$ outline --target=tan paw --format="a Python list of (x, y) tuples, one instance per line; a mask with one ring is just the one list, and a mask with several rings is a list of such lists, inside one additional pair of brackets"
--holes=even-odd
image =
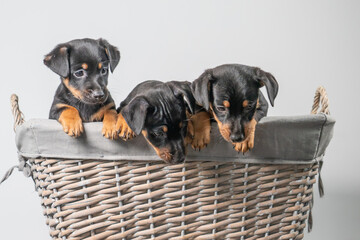
[(119, 137), (125, 141), (131, 139), (136, 136), (135, 134), (128, 125), (125, 120), (121, 114), (119, 114), (117, 119), (116, 126), (116, 132), (117, 132)]
[(111, 139), (113, 140), (118, 138), (117, 130), (116, 129), (117, 119), (117, 115), (115, 110), (108, 110), (104, 115), (103, 122), (102, 135), (106, 138)]
[(236, 151), (244, 153), (253, 148), (254, 146), (255, 130), (257, 122), (256, 123), (255, 119), (252, 119), (245, 127), (245, 135), (246, 137), (244, 141), (237, 143), (233, 143), (234, 147), (234, 148)]
[(210, 129), (206, 129), (206, 130), (199, 132), (195, 132), (195, 134), (192, 140), (192, 144), (191, 144), (193, 149), (195, 150), (199, 150), (199, 151), (206, 147), (210, 142)]
[(210, 121), (210, 117), (209, 113), (205, 112), (199, 112), (191, 117), (191, 121), (193, 126), (193, 136), (191, 144), (193, 149), (195, 150), (199, 150), (199, 151), (207, 146), (210, 142), (210, 134), (211, 128)]
[(252, 134), (252, 137), (249, 137), (244, 140), (244, 141), (237, 143), (233, 143), (234, 147), (234, 148), (236, 151), (244, 153), (248, 151), (249, 150), (251, 150), (254, 146), (254, 138)]
[(79, 115), (77, 110), (75, 108), (69, 107), (62, 112), (59, 118), (59, 121), (62, 125), (64, 132), (73, 137), (78, 137), (82, 134), (84, 130), (82, 122), (82, 120)]
[(107, 122), (103, 122), (102, 135), (106, 138), (111, 139), (113, 140), (118, 138), (118, 136), (116, 128), (116, 122), (112, 123)]

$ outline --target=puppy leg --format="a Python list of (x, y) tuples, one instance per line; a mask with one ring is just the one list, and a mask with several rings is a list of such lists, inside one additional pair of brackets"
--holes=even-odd
[(117, 139), (118, 135), (117, 134), (116, 126), (117, 122), (117, 113), (115, 109), (110, 109), (105, 111), (103, 119), (103, 125), (102, 132), (103, 136), (109, 139)]
[(210, 134), (211, 128), (210, 119), (210, 115), (208, 112), (202, 111), (204, 112), (199, 112), (192, 116), (190, 120), (193, 127), (193, 138), (191, 142), (192, 148), (199, 151), (207, 146), (210, 142)]
[(234, 143), (234, 148), (236, 151), (245, 153), (246, 152), (254, 147), (255, 130), (257, 122), (254, 117), (245, 127), (245, 140), (242, 140), (244, 141), (238, 143)]
[(189, 144), (191, 144), (194, 137), (194, 128), (193, 124), (191, 120), (191, 115), (190, 113), (186, 111), (186, 115), (188, 120), (187, 131), (185, 139), (185, 147)]
[(77, 137), (81, 135), (81, 132), (82, 134), (84, 130), (83, 127), (82, 120), (77, 109), (71, 106), (63, 104), (58, 104), (57, 108), (63, 108), (63, 110), (60, 114), (58, 121), (62, 124), (64, 132), (73, 137)]
[(90, 117), (90, 122), (98, 121), (102, 120), (103, 124), (102, 133), (103, 136), (109, 139), (116, 139), (117, 137), (116, 127), (117, 117), (117, 113), (115, 109), (115, 104), (112, 102), (102, 107), (94, 114)]
[(118, 134), (119, 137), (126, 141), (135, 137), (135, 134), (128, 125), (125, 120), (121, 113), (119, 113), (117, 119), (116, 126), (116, 130)]

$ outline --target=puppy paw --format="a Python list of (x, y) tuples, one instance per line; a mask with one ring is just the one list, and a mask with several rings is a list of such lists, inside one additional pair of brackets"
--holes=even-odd
[(78, 111), (74, 108), (73, 107), (69, 107), (62, 112), (59, 118), (59, 121), (62, 125), (64, 132), (73, 137), (79, 137), (84, 131), (82, 120), (79, 115)]
[(254, 137), (250, 137), (246, 138), (244, 141), (237, 143), (233, 143), (234, 147), (234, 148), (236, 151), (244, 153), (248, 151), (249, 150), (251, 150), (254, 146)]
[(118, 138), (118, 136), (116, 128), (116, 122), (112, 123), (108, 122), (103, 122), (102, 134), (105, 138), (113, 140)]
[(196, 132), (194, 136), (193, 137), (191, 145), (194, 150), (199, 150), (199, 151), (206, 147), (210, 142), (210, 128), (209, 130), (205, 130), (200, 132)]
[(210, 134), (211, 128), (210, 121), (210, 117), (209, 113), (205, 112), (200, 112), (191, 117), (191, 121), (193, 126), (193, 137), (191, 143), (193, 149), (195, 150), (199, 150), (199, 151), (207, 146), (210, 142)]
[(116, 126), (116, 131), (119, 137), (125, 141), (126, 141), (135, 137), (136, 136), (135, 134), (128, 125), (125, 120), (121, 114), (119, 114), (117, 119)]
[(118, 138), (118, 135), (116, 127), (117, 121), (117, 115), (115, 110), (110, 110), (104, 113), (103, 123), (102, 134), (105, 138), (113, 140)]
[(245, 134), (246, 138), (242, 142), (234, 143), (233, 144), (236, 151), (244, 153), (250, 150), (254, 147), (255, 129), (257, 123), (253, 118), (245, 127)]

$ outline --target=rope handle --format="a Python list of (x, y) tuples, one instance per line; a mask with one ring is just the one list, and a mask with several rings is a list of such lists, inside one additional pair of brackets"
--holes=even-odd
[(11, 103), (12, 112), (14, 119), (14, 126), (13, 128), (15, 133), (16, 131), (16, 127), (24, 123), (24, 116), (22, 112), (20, 111), (18, 101), (18, 96), (16, 94), (12, 94), (10, 99)]
[(317, 114), (320, 106), (321, 104), (321, 108), (320, 113), (324, 113), (325, 114), (330, 115), (329, 106), (329, 102), (326, 90), (325, 89), (323, 86), (319, 86), (316, 90), (314, 98), (314, 102), (312, 107), (311, 114)]

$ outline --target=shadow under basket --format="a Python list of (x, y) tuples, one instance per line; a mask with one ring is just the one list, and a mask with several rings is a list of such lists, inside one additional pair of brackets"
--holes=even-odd
[[(211, 144), (199, 153), (189, 149), (186, 163), (171, 165), (162, 162), (141, 135), (127, 142), (121, 140), (111, 141), (102, 137), (101, 132), (102, 123), (84, 123), (85, 134), (76, 139), (67, 136), (57, 122), (52, 120), (32, 120), (24, 122), (17, 105), (17, 99), (14, 95), (13, 106), (16, 123), (16, 141), (19, 152), (20, 165), (16, 166), (34, 179), (52, 239), (247, 239), (303, 239), (306, 221), (311, 228), (311, 212), (313, 196), (313, 185), (321, 167), (325, 150), (331, 139), (335, 122), (328, 114), (327, 108), (320, 110), (324, 113), (292, 117), (267, 117), (262, 119), (256, 127), (255, 148), (250, 152), (243, 155), (238, 153), (219, 136), (216, 124), (212, 126)], [(322, 89), (318, 89), (317, 94), (317, 107), (322, 95)], [(324, 193), (319, 179), (320, 194)], [(6, 174), (5, 179), (11, 174), (12, 169)]]

